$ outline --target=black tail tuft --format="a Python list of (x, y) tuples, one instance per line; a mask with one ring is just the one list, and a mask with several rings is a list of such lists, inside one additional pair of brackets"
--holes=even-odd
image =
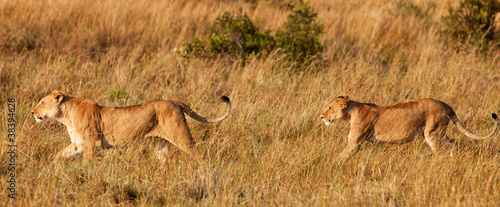
[(493, 120), (494, 118), (495, 120), (498, 119), (498, 115), (494, 113), (492, 113)]
[(226, 96), (222, 95), (224, 96), (221, 96), (221, 100), (225, 102), (230, 102), (230, 99)]

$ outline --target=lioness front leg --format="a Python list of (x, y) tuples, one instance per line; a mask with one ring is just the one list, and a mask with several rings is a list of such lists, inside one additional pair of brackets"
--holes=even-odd
[(340, 160), (343, 161), (347, 160), (359, 147), (362, 141), (363, 141), (362, 138), (363, 133), (356, 130), (352, 130), (351, 128), (351, 131), (348, 136), (348, 143), (347, 147), (343, 150), (339, 157)]
[(57, 162), (63, 159), (71, 158), (72, 157), (83, 152), (84, 150), (83, 146), (78, 144), (72, 143), (71, 144), (60, 151), (56, 154), (54, 161)]

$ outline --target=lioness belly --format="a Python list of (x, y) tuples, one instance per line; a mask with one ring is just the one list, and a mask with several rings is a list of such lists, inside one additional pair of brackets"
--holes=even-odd
[(421, 130), (413, 130), (406, 133), (392, 132), (378, 133), (374, 133), (374, 136), (373, 136), (371, 141), (392, 142), (400, 143), (409, 142), (413, 140), (422, 134)]

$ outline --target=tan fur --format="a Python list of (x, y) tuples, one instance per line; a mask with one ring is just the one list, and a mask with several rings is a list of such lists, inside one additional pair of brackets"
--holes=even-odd
[(335, 120), (344, 120), (350, 123), (350, 132), (348, 136), (348, 145), (341, 154), (341, 159), (346, 159), (358, 148), (360, 144), (366, 140), (371, 141), (396, 142), (397, 143), (408, 142), (423, 134), (426, 141), (433, 151), (443, 145), (451, 148), (453, 154), (455, 150), (453, 145), (445, 134), (447, 126), (450, 120), (456, 125), (459, 130), (467, 136), (474, 139), (486, 139), (491, 137), (497, 129), (500, 122), (495, 113), (493, 115), (496, 125), (489, 135), (482, 137), (476, 135), (465, 129), (459, 121), (454, 111), (447, 104), (437, 100), (430, 99), (426, 99), (390, 106), (378, 106), (374, 104), (356, 102), (351, 100), (347, 97), (339, 96), (329, 103), (325, 108), (320, 117), (328, 127)]
[[(230, 101), (227, 97), (223, 96), (222, 101), (228, 104), (229, 108), (224, 116), (216, 119), (207, 119), (198, 115), (194, 112), (185, 104), (173, 101), (154, 101), (139, 105), (123, 107), (103, 107), (92, 101), (79, 99), (67, 96), (58, 91), (53, 91), (51, 94), (43, 98), (33, 110), (32, 113), (38, 123), (43, 119), (50, 118), (58, 121), (62, 123), (66, 126), (71, 139), (71, 144), (56, 154), (55, 161), (65, 158), (69, 158), (83, 152), (85, 161), (90, 159), (97, 148), (107, 148), (110, 146), (120, 145), (121, 143), (134, 137), (153, 136), (164, 138), (187, 153), (197, 158), (199, 158), (193, 150), (194, 142), (185, 118), (184, 112), (196, 120), (207, 123), (218, 122), (228, 117), (231, 109), (231, 105)], [(159, 151), (158, 158), (165, 158), (163, 154), (167, 150), (164, 148)]]

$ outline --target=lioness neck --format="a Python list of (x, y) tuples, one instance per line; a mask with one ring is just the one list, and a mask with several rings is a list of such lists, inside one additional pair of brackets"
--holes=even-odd
[(71, 97), (65, 97), (63, 101), (59, 104), (59, 112), (55, 120), (69, 127), (72, 123), (74, 115), (76, 110), (75, 109), (82, 100)]
[(356, 115), (355, 114), (357, 113), (357, 108), (358, 110), (359, 105), (362, 105), (362, 103), (350, 100), (347, 102), (347, 106), (343, 111), (343, 115), (342, 119), (348, 122), (351, 122), (351, 117)]
[[(350, 119), (353, 117), (356, 117), (360, 112), (359, 110), (362, 108), (368, 108), (370, 109), (365, 111), (368, 113), (378, 113), (379, 107), (376, 105), (372, 103), (363, 103), (350, 100), (349, 99), (348, 104), (346, 109), (344, 109), (343, 119), (348, 122), (351, 123), (351, 121), (358, 121)], [(363, 115), (366, 116), (366, 114)]]

